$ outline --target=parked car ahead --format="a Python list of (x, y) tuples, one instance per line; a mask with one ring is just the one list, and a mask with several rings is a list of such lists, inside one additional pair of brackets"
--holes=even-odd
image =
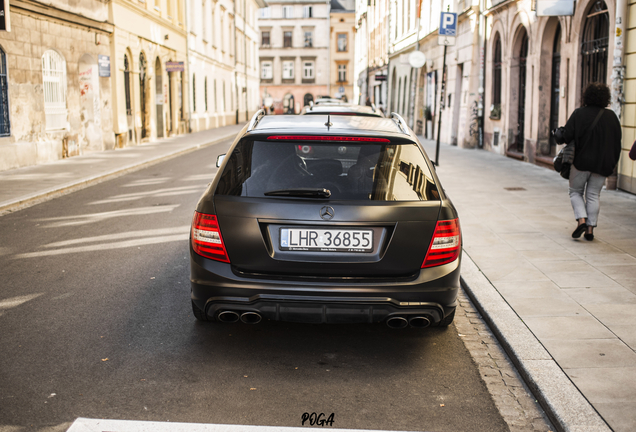
[(398, 115), (389, 118), (325, 115), (285, 117), (258, 115), (240, 133), (222, 161), (217, 175), (197, 204), (192, 224), (190, 247), (192, 305), (196, 319), (207, 321), (258, 323), (262, 319), (315, 323), (384, 322), (391, 327), (447, 326), (453, 321), (459, 284), (461, 253), (461, 235), (457, 212), (441, 186), (431, 163), (416, 137)]
[(299, 115), (324, 115), (328, 114), (335, 115), (346, 115), (361, 116), (380, 117), (384, 117), (382, 111), (374, 106), (367, 106), (347, 104), (322, 104), (318, 105), (304, 106)]

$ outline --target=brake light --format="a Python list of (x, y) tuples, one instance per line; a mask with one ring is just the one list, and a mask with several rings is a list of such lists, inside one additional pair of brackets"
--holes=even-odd
[(438, 220), (432, 240), (421, 268), (437, 266), (452, 262), (458, 258), (461, 250), (461, 233), (458, 219), (453, 220), (439, 221)]
[(229, 263), (230, 261), (221, 236), (220, 229), (215, 215), (203, 214), (195, 211), (192, 223), (191, 241), (194, 252), (204, 257), (223, 262)]
[(267, 140), (282, 140), (305, 141), (343, 141), (370, 142), (385, 142), (389, 144), (390, 140), (385, 138), (361, 137), (335, 136), (301, 136), (295, 135), (289, 136), (284, 135), (280, 136), (269, 136)]

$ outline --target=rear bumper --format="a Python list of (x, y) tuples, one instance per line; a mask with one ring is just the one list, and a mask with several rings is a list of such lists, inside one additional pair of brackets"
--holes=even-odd
[(344, 279), (326, 282), (298, 281), (282, 279), (245, 277), (236, 275), (229, 264), (209, 260), (193, 254), (191, 261), (191, 286), (193, 302), (211, 318), (216, 319), (219, 313), (230, 310), (240, 315), (246, 312), (254, 312), (270, 320), (313, 323), (368, 323), (381, 322), (396, 315), (405, 318), (423, 316), (435, 324), (454, 311), (459, 287), (460, 259), (446, 265), (421, 270), (414, 278), (408, 280), (349, 282)]

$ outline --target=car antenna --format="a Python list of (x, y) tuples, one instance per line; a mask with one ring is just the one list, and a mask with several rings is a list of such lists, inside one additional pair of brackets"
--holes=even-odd
[(333, 125), (330, 120), (330, 116), (328, 113), (328, 119), (326, 124), (325, 122), (325, 127), (326, 125), (329, 131), (329, 127), (332, 126), (333, 126)]

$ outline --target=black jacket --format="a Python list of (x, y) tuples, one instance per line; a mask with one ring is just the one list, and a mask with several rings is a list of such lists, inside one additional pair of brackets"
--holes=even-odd
[(621, 151), (621, 125), (615, 113), (607, 108), (591, 133), (587, 131), (602, 108), (597, 106), (585, 106), (577, 109), (572, 113), (565, 126), (563, 136), (564, 142), (569, 142), (576, 138), (574, 166), (580, 171), (588, 171), (605, 176), (611, 175), (618, 162)]

